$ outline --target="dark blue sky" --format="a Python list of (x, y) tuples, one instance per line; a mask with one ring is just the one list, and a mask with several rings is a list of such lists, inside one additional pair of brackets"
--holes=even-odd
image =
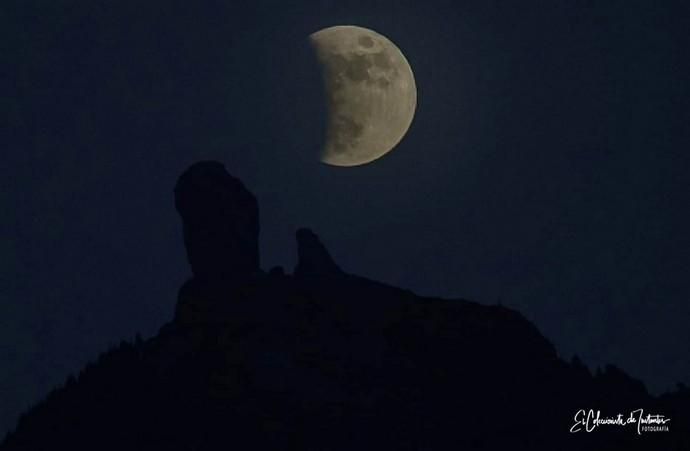
[[(177, 177), (194, 160), (218, 159), (257, 195), (261, 210), (262, 266), (284, 265), (290, 271), (295, 261), (294, 231), (301, 226), (313, 227), (345, 270), (424, 293), (513, 306), (535, 323), (567, 359), (575, 352), (591, 365), (613, 362), (657, 391), (689, 379), (690, 305), (689, 122), (688, 2), (677, 1), (441, 1), (335, 2), (43, 1), (9, 0), (0, 5), (3, 127), (0, 177), (0, 431), (10, 427), (17, 414), (109, 346), (138, 332), (150, 337), (172, 314), (178, 288), (189, 274), (171, 192)], [(386, 35), (401, 48), (413, 68), (418, 88), (418, 111), (408, 135), (393, 153), (365, 167), (346, 169), (324, 166), (316, 159), (325, 121), (320, 72), (306, 37), (313, 31), (336, 24), (358, 24)]]

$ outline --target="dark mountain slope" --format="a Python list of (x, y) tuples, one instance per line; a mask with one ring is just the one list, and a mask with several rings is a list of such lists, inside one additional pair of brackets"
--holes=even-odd
[[(688, 417), (690, 394), (686, 388), (659, 398), (649, 396), (643, 385), (612, 366), (593, 376), (576, 358), (571, 364), (559, 359), (552, 345), (520, 313), (498, 306), (486, 306), (463, 300), (432, 299), (343, 272), (314, 233), (304, 228), (297, 233), (299, 261), (293, 276), (276, 269), (267, 274), (260, 269), (258, 254), (258, 208), (252, 195), (218, 163), (205, 162), (192, 166), (180, 179), (175, 191), (177, 207), (183, 219), (186, 247), (194, 275), (180, 290), (175, 318), (150, 340), (125, 343), (106, 353), (24, 415), (2, 446), (3, 450), (199, 449), (400, 450), (541, 450), (689, 450)], [(625, 415), (639, 408), (671, 418), (668, 432), (636, 432), (636, 426), (601, 426), (593, 432), (569, 433), (578, 409), (601, 409), (603, 416)]]

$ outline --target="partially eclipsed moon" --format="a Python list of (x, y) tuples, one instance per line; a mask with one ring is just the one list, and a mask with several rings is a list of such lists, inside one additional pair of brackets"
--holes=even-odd
[(394, 148), (406, 133), (412, 121), (416, 107), (417, 91), (412, 71), (401, 51), (387, 38), (369, 29), (353, 26), (334, 26), (313, 33), (310, 37), (320, 63), (323, 67), (329, 114), (325, 143), (321, 156), (321, 162), (337, 166), (357, 166), (376, 160)]

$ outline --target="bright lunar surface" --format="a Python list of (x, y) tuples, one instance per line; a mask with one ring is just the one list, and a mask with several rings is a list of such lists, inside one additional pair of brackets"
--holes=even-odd
[(399, 49), (387, 38), (369, 29), (353, 26), (334, 26), (313, 33), (310, 38), (323, 69), (329, 112), (326, 140), (321, 156), (321, 162), (337, 166), (357, 166), (376, 160), (394, 148), (406, 133), (412, 121), (416, 107), (417, 95), (413, 74), (409, 64)]

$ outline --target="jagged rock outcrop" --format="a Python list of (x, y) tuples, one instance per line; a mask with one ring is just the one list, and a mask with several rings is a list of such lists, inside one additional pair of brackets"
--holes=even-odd
[(334, 261), (330, 254), (319, 238), (312, 230), (305, 228), (301, 228), (296, 232), (296, 236), (298, 248), (298, 261), (293, 274), (298, 277), (311, 276), (321, 276), (338, 275), (343, 273), (342, 271)]
[(220, 162), (204, 161), (193, 165), (181, 175), (175, 187), (175, 205), (182, 219), (184, 242), (193, 277), (179, 289), (175, 318), (177, 322), (187, 324), (200, 324), (225, 320), (231, 314), (227, 311), (238, 303), (227, 301), (238, 288), (255, 279), (261, 274), (258, 237), (259, 233), (259, 211), (256, 199), (237, 178), (230, 175)]
[(184, 240), (189, 262), (195, 278), (202, 280), (244, 281), (256, 275), (259, 271), (259, 211), (256, 199), (252, 193), (247, 190), (239, 179), (232, 177), (221, 163), (210, 161), (195, 163), (181, 175), (175, 188), (175, 205), (182, 219)]

